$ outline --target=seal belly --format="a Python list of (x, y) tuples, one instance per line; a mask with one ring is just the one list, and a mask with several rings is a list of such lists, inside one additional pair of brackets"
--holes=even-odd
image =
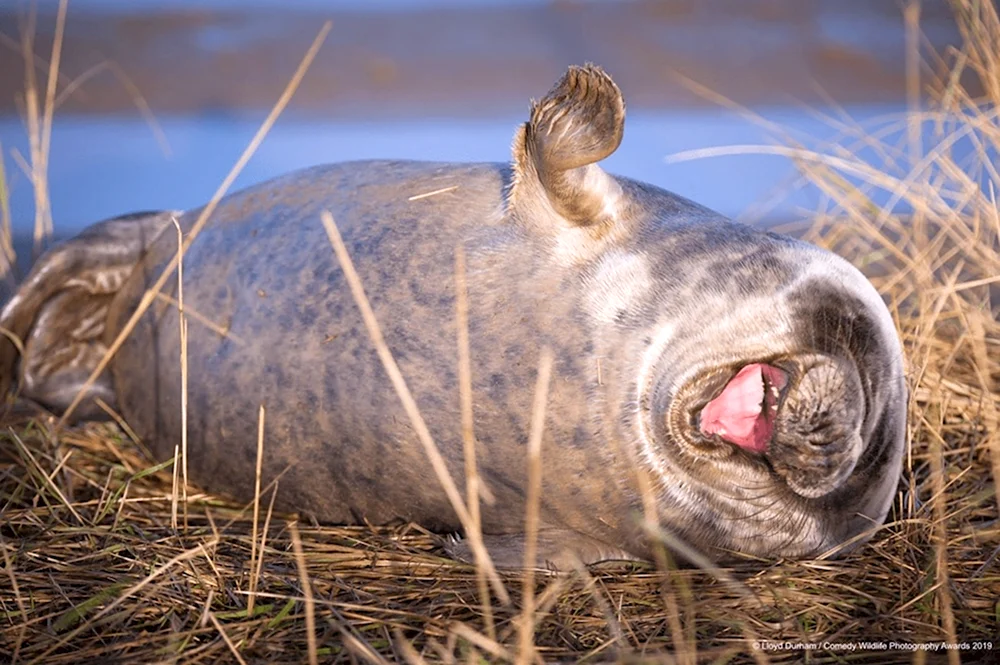
[[(463, 242), (469, 254), (474, 376), (480, 409), (476, 413), (480, 466), (500, 509), (484, 511), (485, 528), (500, 532), (523, 529), (524, 447), (502, 439), (526, 442), (535, 367), (545, 335), (535, 314), (545, 289), (497, 289), (496, 279), (523, 285), (511, 272), (535, 270), (544, 262), (526, 242), (521, 252), (511, 250), (524, 239), (503, 213), (503, 193), (509, 174), (499, 165), (458, 166), (396, 162), (368, 162), (314, 168), (232, 195), (223, 201), (183, 259), (184, 305), (190, 311), (187, 350), (189, 415), (187, 427), (191, 479), (245, 500), (253, 495), (258, 405), (266, 407), (263, 484), (280, 477), (279, 505), (334, 522), (413, 520), (432, 528), (455, 529), (459, 526), (376, 354), (318, 216), (328, 209), (336, 220), (391, 349), (456, 480), (462, 486), (452, 248)], [(176, 307), (158, 302), (148, 311), (117, 356), (113, 368), (123, 414), (160, 458), (170, 458), (181, 435), (180, 341)], [(111, 329), (116, 333), (177, 250), (177, 237), (169, 231), (159, 238), (115, 303)], [(569, 453), (546, 467), (576, 476), (602, 466), (590, 455)], [(579, 410), (585, 403), (574, 386), (562, 386), (552, 397), (557, 408)], [(180, 220), (188, 230), (201, 211), (191, 211)], [(586, 422), (578, 413), (562, 413), (567, 422)], [(164, 290), (177, 297), (176, 279)]]

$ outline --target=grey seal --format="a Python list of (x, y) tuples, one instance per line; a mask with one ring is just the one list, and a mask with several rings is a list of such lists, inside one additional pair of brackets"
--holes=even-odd
[[(719, 560), (738, 552), (761, 557), (804, 557), (864, 541), (887, 514), (901, 471), (907, 396), (900, 343), (888, 310), (871, 284), (847, 261), (814, 245), (738, 224), (666, 190), (604, 172), (597, 164), (622, 141), (626, 106), (618, 87), (598, 66), (571, 67), (516, 132), (511, 165), (367, 161), (310, 167), (224, 197), (183, 260), (183, 290), (188, 319), (189, 466), (195, 483), (245, 501), (254, 495), (258, 405), (267, 407), (263, 482), (282, 475), (276, 504), (338, 525), (409, 520), (446, 533), (461, 526), (385, 374), (319, 219), (324, 210), (334, 216), (389, 344), (456, 482), (464, 484), (456, 347), (454, 251), (460, 245), (467, 255), (475, 435), (479, 470), (493, 500), (481, 506), (484, 541), (498, 565), (519, 565), (523, 557), (528, 428), (540, 349), (552, 348), (554, 361), (542, 456), (539, 562), (557, 566), (568, 552), (584, 561), (651, 557), (651, 541), (638, 525), (643, 509), (642, 475), (664, 528)], [(64, 408), (177, 250), (173, 218), (186, 233), (201, 212), (136, 214), (100, 223), (43, 256), (0, 315), (0, 325), (26, 341), (23, 358), (7, 339), (0, 343), (0, 376), (55, 412)], [(123, 345), (84, 403), (82, 415), (96, 416), (95, 396), (117, 409), (160, 459), (171, 458), (182, 432), (176, 273)]]

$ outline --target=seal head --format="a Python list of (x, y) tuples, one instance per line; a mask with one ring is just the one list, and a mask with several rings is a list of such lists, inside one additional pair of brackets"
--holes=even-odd
[[(849, 550), (885, 518), (898, 478), (905, 434), (906, 391), (900, 346), (892, 319), (876, 291), (857, 269), (833, 254), (794, 239), (733, 224), (712, 214), (699, 215), (641, 185), (608, 175), (594, 163), (612, 153), (622, 141), (625, 109), (620, 91), (599, 67), (573, 68), (540, 103), (532, 104), (532, 118), (515, 136), (512, 210), (551, 242), (554, 259), (580, 270), (597, 353), (612, 400), (604, 415), (604, 433), (611, 440), (638, 441), (637, 466), (656, 477), (657, 504), (664, 524), (696, 545), (713, 550), (767, 555), (806, 556), (838, 546)], [(609, 370), (616, 362), (624, 373), (616, 379)]]

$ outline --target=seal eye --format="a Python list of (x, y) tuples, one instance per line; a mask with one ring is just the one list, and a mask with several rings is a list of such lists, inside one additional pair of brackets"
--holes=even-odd
[(774, 435), (774, 423), (777, 413), (781, 392), (788, 382), (788, 375), (782, 370), (771, 365), (755, 363), (743, 367), (723, 388), (721, 392), (704, 406), (700, 414), (699, 427), (701, 433), (707, 436), (717, 435), (724, 440), (754, 453), (765, 453)]

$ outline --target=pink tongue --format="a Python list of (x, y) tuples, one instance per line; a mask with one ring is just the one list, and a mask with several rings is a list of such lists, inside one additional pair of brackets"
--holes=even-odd
[(762, 364), (752, 364), (744, 367), (726, 386), (720, 395), (707, 404), (700, 413), (700, 431), (706, 435), (716, 434), (725, 440), (753, 452), (761, 453), (766, 451), (773, 434), (774, 412), (771, 407), (777, 402), (773, 395), (765, 395), (765, 376), (770, 385), (780, 389), (787, 379), (783, 371), (771, 366)]

